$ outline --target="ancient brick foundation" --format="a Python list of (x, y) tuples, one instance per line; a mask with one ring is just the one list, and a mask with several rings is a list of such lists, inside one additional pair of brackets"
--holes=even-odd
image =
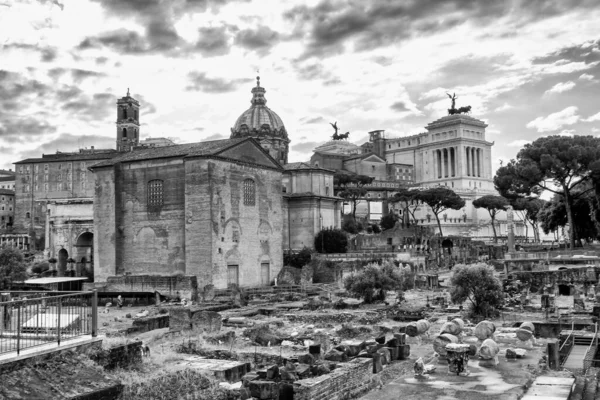
[(300, 380), (294, 382), (294, 400), (341, 400), (354, 398), (366, 392), (370, 389), (373, 375), (373, 360), (368, 358), (358, 358), (346, 363), (338, 364), (338, 367), (330, 373), (322, 376)]
[(158, 292), (164, 296), (176, 296), (178, 292), (181, 297), (197, 301), (198, 293), (197, 277), (193, 276), (162, 276), (142, 275), (130, 276), (111, 276), (107, 278), (105, 291), (116, 292), (122, 291), (125, 292)]

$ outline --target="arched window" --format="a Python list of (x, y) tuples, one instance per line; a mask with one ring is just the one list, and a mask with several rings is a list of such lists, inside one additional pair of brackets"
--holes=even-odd
[(134, 116), (135, 120), (138, 120), (138, 110), (134, 110)]
[(255, 184), (254, 180), (250, 179), (246, 179), (244, 182), (244, 205), (250, 206), (254, 206), (255, 204)]
[(134, 131), (134, 138), (137, 138), (138, 134), (138, 132), (136, 128)]
[(127, 112), (126, 108), (123, 108), (122, 111), (122, 119), (127, 119)]
[(28, 211), (26, 214), (26, 219), (30, 219), (30, 214)]
[(163, 180), (152, 180), (148, 182), (147, 187), (147, 204), (149, 209), (156, 209), (162, 207), (164, 203), (163, 186)]
[(124, 128), (122, 130), (122, 137), (125, 138), (127, 137), (127, 130), (128, 129)]

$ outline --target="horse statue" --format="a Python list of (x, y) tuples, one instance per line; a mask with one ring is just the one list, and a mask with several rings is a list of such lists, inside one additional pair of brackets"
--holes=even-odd
[(469, 114), (471, 112), (471, 108), (473, 108), (469, 105), (470, 106), (460, 107), (457, 111), (458, 114), (464, 113), (465, 114)]
[(345, 132), (347, 133), (337, 135), (337, 139), (335, 140), (339, 140), (346, 139), (349, 137), (349, 132)]

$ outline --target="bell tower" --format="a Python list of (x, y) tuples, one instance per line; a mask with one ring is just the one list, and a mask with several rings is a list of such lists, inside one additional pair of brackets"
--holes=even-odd
[(139, 144), (139, 133), (140, 129), (139, 118), (139, 110), (140, 106), (137, 100), (130, 96), (129, 89), (126, 96), (117, 100), (117, 119), (116, 123), (117, 129), (117, 136), (116, 147), (117, 151), (130, 151)]

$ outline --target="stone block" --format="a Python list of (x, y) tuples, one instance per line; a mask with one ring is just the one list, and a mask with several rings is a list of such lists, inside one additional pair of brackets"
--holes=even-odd
[(268, 367), (267, 368), (267, 379), (272, 380), (273, 380), (279, 377), (279, 367), (276, 365), (272, 365)]
[(373, 364), (373, 373), (376, 373), (374, 374), (381, 372), (383, 369), (383, 365), (381, 360), (382, 356), (381, 354), (376, 352), (372, 354)]
[(402, 345), (398, 346), (399, 353), (398, 360), (407, 360), (410, 355), (410, 345), (404, 344), (406, 345)]
[(349, 341), (347, 342), (343, 342), (342, 345), (344, 345), (348, 347), (348, 354), (347, 352), (348, 357), (354, 357), (358, 355), (365, 347), (366, 346), (364, 341)]
[(258, 373), (254, 372), (249, 372), (242, 376), (242, 382), (244, 386), (248, 386), (251, 381), (257, 380), (260, 378), (259, 377)]
[(386, 347), (396, 347), (400, 344), (398, 339), (396, 338), (392, 338), (385, 343)]
[(368, 353), (366, 350), (362, 350), (357, 356), (357, 357), (362, 358), (372, 358), (372, 353)]
[(308, 351), (309, 349), (309, 354), (314, 355), (319, 355), (321, 352), (321, 345), (319, 344), (312, 344), (314, 345), (310, 345)]
[(384, 347), (378, 350), (377, 349), (377, 353), (381, 354), (381, 359), (382, 365), (386, 365), (390, 363), (391, 362), (391, 358), (390, 353), (388, 349)]
[(169, 330), (172, 331), (191, 330), (191, 316), (190, 309), (183, 307), (173, 307), (169, 309)]
[(390, 354), (390, 357), (391, 361), (394, 361), (399, 359), (399, 356), (400, 352), (398, 347), (397, 346), (393, 347), (389, 347), (389, 345), (387, 348)]
[(398, 341), (397, 346), (402, 345), (404, 345), (406, 342), (406, 333), (395, 333), (394, 336), (394, 338)]
[(312, 354), (303, 354), (299, 356), (298, 357), (298, 362), (303, 364), (312, 365), (314, 364), (315, 358)]
[(346, 353), (333, 349), (332, 348), (325, 356), (325, 360), (337, 362), (345, 362), (348, 360), (348, 356)]
[(525, 356), (526, 352), (526, 350), (518, 348), (517, 349), (509, 348), (506, 351), (506, 358), (513, 359), (519, 358), (523, 358)]
[(280, 376), (282, 381), (289, 381), (293, 382), (297, 380), (298, 380), (298, 376), (295, 371), (288, 371), (287, 369), (284, 369), (280, 370)]
[(269, 381), (251, 381), (249, 385), (250, 392), (252, 396), (258, 399), (263, 400), (274, 400), (279, 399), (279, 384), (275, 382)]
[(222, 324), (222, 318), (220, 314), (216, 312), (212, 311), (190, 310), (190, 319), (191, 327), (193, 331), (199, 333), (206, 332), (211, 333), (220, 331)]
[(294, 400), (294, 392), (293, 385), (288, 383), (281, 383), (280, 386), (279, 396), (278, 400)]
[(310, 371), (310, 366), (307, 364), (299, 364), (296, 369), (296, 373), (300, 379), (303, 379), (309, 377), (311, 372)]

